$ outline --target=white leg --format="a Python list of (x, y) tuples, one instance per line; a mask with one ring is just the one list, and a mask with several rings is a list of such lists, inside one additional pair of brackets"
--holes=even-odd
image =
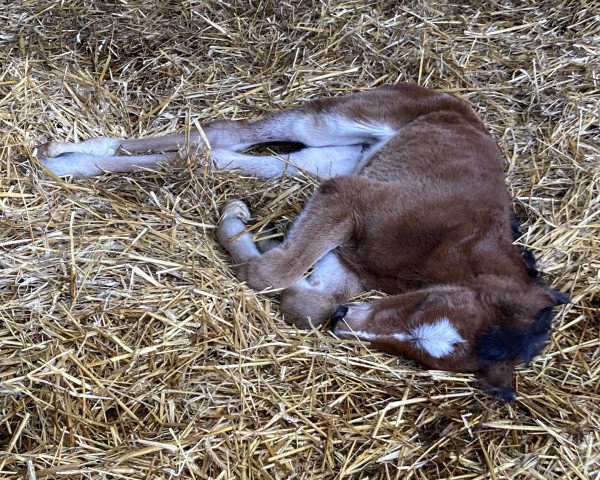
[(285, 172), (290, 175), (295, 176), (302, 170), (317, 176), (323, 179), (353, 173), (361, 158), (362, 145), (351, 145), (347, 146), (307, 148), (284, 155), (251, 155), (239, 153), (224, 149), (213, 149), (210, 154), (218, 169), (239, 170), (248, 175), (256, 175), (263, 178), (278, 178)]
[[(252, 155), (233, 152), (225, 149), (215, 149), (210, 153), (218, 169), (239, 170), (248, 175), (256, 175), (263, 178), (280, 177), (285, 172), (294, 177), (301, 170), (310, 173), (324, 179), (353, 172), (361, 157), (362, 145), (334, 147), (307, 148), (284, 155)], [(145, 168), (154, 167), (160, 163), (171, 160), (177, 153), (141, 155), (113, 155), (109, 153), (119, 149), (119, 142), (109, 139), (95, 139), (75, 144), (53, 142), (47, 145), (44, 151), (55, 152), (71, 149), (76, 151), (45, 156), (38, 155), (40, 163), (58, 176), (88, 177), (101, 174), (105, 172), (130, 172)], [(109, 154), (95, 153), (108, 151)]]
[(140, 170), (146, 168), (153, 168), (161, 163), (170, 161), (176, 154), (172, 153), (144, 155), (130, 156), (104, 156), (85, 153), (71, 152), (69, 153), (63, 153), (55, 157), (39, 157), (40, 163), (46, 168), (58, 176), (72, 176), (76, 178), (99, 175), (105, 172), (131, 172)]
[[(275, 113), (255, 122), (231, 121), (216, 122), (206, 125), (203, 129), (208, 144), (214, 152), (217, 165), (223, 168), (241, 168), (245, 173), (268, 177), (278, 177), (286, 170), (285, 164), (275, 156), (250, 157), (234, 155), (254, 145), (275, 142), (294, 142), (309, 147), (291, 154), (292, 174), (297, 174), (300, 168), (324, 178), (354, 172), (359, 161), (365, 162), (362, 153), (363, 145), (367, 147), (388, 141), (398, 130), (389, 126), (389, 120), (385, 115), (372, 119), (354, 119), (351, 107), (361, 104), (361, 94), (312, 101), (301, 107)], [(131, 165), (138, 165), (124, 158), (118, 158), (126, 165), (118, 167), (116, 159), (108, 161), (110, 168), (75, 168), (82, 164), (93, 164), (97, 166), (102, 162), (96, 159), (85, 159), (72, 164), (63, 160), (54, 162), (47, 160), (68, 153), (77, 153), (100, 156), (115, 156), (118, 150), (129, 153), (178, 151), (187, 145), (193, 148), (203, 147), (205, 142), (199, 131), (186, 134), (175, 134), (157, 137), (120, 140), (105, 138), (94, 139), (75, 144), (60, 142), (51, 142), (38, 148), (40, 161), (59, 175), (89, 176), (98, 174), (105, 170), (116, 171), (131, 171)], [(391, 92), (373, 91), (374, 99), (381, 97), (379, 103), (385, 105)], [(316, 150), (312, 147), (326, 147), (325, 150)], [(374, 105), (378, 102), (367, 100)]]
[(250, 233), (246, 231), (246, 223), (250, 220), (251, 216), (249, 211), (245, 203), (239, 200), (234, 200), (227, 203), (222, 209), (221, 214), (221, 218), (217, 227), (217, 237), (220, 243), (229, 253), (236, 264), (242, 264), (255, 257), (259, 256), (260, 252), (254, 242)]
[(241, 151), (254, 145), (275, 142), (297, 142), (309, 147), (343, 146), (363, 144), (371, 145), (392, 138), (396, 131), (388, 125), (376, 121), (370, 122), (355, 120), (336, 110), (337, 106), (343, 102), (345, 97), (340, 97), (336, 99), (325, 99), (329, 105), (324, 111), (314, 112), (311, 101), (303, 107), (275, 113), (254, 122), (237, 122), (233, 121), (217, 122), (207, 125), (204, 130), (210, 144), (211, 148), (224, 148), (234, 151)]
[(122, 142), (121, 140), (104, 137), (100, 137), (76, 143), (62, 142), (53, 141), (38, 147), (38, 155), (40, 158), (51, 157), (56, 157), (65, 153), (82, 153), (101, 156), (110, 156), (115, 155)]
[(117, 139), (105, 137), (100, 137), (75, 143), (68, 142), (52, 141), (38, 147), (38, 155), (41, 157), (55, 157), (65, 153), (83, 153), (101, 156), (113, 156), (121, 149), (124, 153), (155, 152), (174, 152), (179, 151), (188, 146), (195, 147), (204, 146), (203, 140), (201, 136), (198, 132), (190, 132), (190, 134), (173, 134), (154, 137), (123, 139)]

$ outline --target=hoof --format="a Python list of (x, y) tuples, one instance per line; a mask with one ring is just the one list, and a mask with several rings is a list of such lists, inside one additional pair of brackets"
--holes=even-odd
[(227, 202), (220, 210), (221, 217), (219, 222), (222, 222), (229, 217), (233, 217), (238, 219), (245, 223), (246, 223), (251, 219), (251, 215), (249, 210), (246, 204), (242, 201), (237, 199)]
[(74, 178), (80, 178), (98, 175), (104, 172), (97, 165), (98, 157), (92, 155), (81, 153), (69, 152), (71, 153), (64, 153), (54, 157), (46, 157), (38, 155), (38, 159), (41, 165), (58, 177), (72, 176)]
[(101, 156), (111, 156), (116, 154), (121, 144), (120, 140), (104, 137), (99, 137), (76, 143), (56, 141), (51, 141), (37, 147), (37, 153), (38, 157), (51, 158), (57, 157), (66, 153), (78, 153)]
[(66, 150), (64, 146), (65, 142), (50, 141), (37, 147), (37, 156), (40, 158), (55, 157), (65, 152)]

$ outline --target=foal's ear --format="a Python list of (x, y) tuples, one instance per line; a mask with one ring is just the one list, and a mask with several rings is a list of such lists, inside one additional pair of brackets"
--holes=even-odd
[(497, 319), (478, 337), (476, 349), (478, 358), (484, 362), (501, 362), (509, 360), (521, 361), (528, 365), (533, 358), (541, 352), (550, 339), (555, 306), (567, 302), (568, 296), (539, 284), (519, 305), (509, 298), (504, 298), (499, 305)]

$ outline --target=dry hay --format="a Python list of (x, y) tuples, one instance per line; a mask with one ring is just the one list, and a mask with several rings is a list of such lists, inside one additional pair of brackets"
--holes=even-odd
[[(599, 12), (590, 1), (413, 2), (344, 0), (338, 2), (218, 1), (1, 1), (0, 5), (1, 245), (0, 271), (0, 478), (21, 478), (412, 478), (499, 479), (600, 478), (599, 417), (599, 234), (598, 99)], [(201, 122), (217, 117), (248, 118), (317, 96), (334, 95), (398, 81), (414, 81), (458, 94), (472, 102), (507, 154), (508, 179), (519, 212), (526, 220), (522, 241), (535, 251), (550, 283), (571, 295), (574, 303), (561, 310), (549, 349), (516, 376), (519, 398), (515, 405), (499, 404), (477, 390), (472, 376), (425, 371), (409, 362), (371, 351), (363, 345), (342, 342), (323, 332), (300, 332), (281, 323), (276, 302), (244, 288), (232, 275), (228, 258), (214, 241), (217, 206), (235, 195), (247, 198), (260, 220), (274, 219), (284, 228), (297, 213), (313, 187), (312, 180), (267, 182), (211, 170), (202, 159), (185, 159), (155, 171), (72, 182), (42, 176), (32, 158), (34, 145), (49, 139), (79, 140), (103, 134), (122, 137), (196, 128)]]

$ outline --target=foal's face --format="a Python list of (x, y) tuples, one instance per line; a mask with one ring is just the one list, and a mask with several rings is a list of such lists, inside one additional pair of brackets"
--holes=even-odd
[(472, 356), (476, 334), (482, 327), (484, 320), (474, 294), (466, 289), (441, 288), (414, 292), (389, 297), (370, 303), (355, 303), (339, 307), (332, 317), (333, 332), (344, 338), (357, 338), (370, 342), (379, 349), (418, 360), (431, 368), (448, 369), (459, 371), (472, 371), (475, 367)]
[(483, 301), (489, 297), (475, 290), (459, 287), (442, 287), (389, 297), (370, 303), (357, 303), (345, 305), (338, 308), (331, 319), (332, 329), (336, 335), (349, 339), (356, 338), (369, 342), (377, 349), (416, 360), (434, 369), (462, 372), (476, 372), (484, 388), (494, 395), (512, 402), (516, 396), (512, 386), (514, 366), (521, 361), (529, 362), (544, 346), (549, 336), (552, 306), (558, 303), (544, 287), (538, 286), (523, 296), (524, 303), (519, 306)]

